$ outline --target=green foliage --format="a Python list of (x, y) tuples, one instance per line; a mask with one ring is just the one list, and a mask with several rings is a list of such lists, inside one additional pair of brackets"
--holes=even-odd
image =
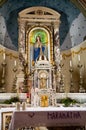
[(72, 104), (74, 104), (78, 102), (74, 99), (72, 99), (68, 97), (67, 98), (61, 99), (61, 103), (65, 104), (63, 105), (67, 107), (71, 105)]
[(19, 97), (12, 97), (9, 99), (4, 101), (3, 103), (6, 104), (13, 104), (11, 103), (15, 102), (13, 103), (18, 102), (20, 101), (19, 98)]

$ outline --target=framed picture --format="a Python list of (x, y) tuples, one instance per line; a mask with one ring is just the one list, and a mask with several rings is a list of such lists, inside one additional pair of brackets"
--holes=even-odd
[(13, 112), (3, 112), (2, 115), (2, 119), (1, 117), (2, 121), (2, 130), (8, 130), (10, 121), (11, 121), (12, 113)]

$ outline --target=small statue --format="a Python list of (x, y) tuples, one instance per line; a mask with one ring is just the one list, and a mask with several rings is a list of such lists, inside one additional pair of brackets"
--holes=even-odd
[(34, 98), (33, 105), (34, 103), (34, 107), (40, 106), (39, 105), (40, 99), (38, 94), (39, 90), (38, 88), (35, 88)]
[(41, 89), (46, 88), (46, 79), (45, 78), (41, 78), (40, 81), (40, 87)]

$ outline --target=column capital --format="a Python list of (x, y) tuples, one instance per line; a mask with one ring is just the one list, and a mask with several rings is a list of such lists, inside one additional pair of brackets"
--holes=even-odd
[(54, 28), (59, 28), (61, 22), (59, 21), (55, 22), (54, 23)]

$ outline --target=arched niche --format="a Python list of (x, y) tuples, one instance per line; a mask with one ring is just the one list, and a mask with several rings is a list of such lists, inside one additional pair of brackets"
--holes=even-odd
[(29, 32), (29, 29), (27, 33), (28, 37), (27, 35), (28, 40), (27, 38), (28, 42), (27, 46), (28, 50), (27, 48), (28, 53), (27, 57), (28, 55), (29, 64), (29, 68), (33, 67), (32, 66), (32, 62), (37, 60), (33, 57), (36, 57), (34, 56), (35, 54), (35, 50), (36, 46), (35, 48), (36, 42), (36, 38), (39, 36), (41, 40), (42, 45), (44, 48), (44, 56), (45, 54), (47, 58), (50, 62), (50, 49), (51, 45), (50, 38), (51, 36), (50, 31), (43, 27), (38, 27), (40, 26), (36, 27), (35, 27), (30, 30)]

